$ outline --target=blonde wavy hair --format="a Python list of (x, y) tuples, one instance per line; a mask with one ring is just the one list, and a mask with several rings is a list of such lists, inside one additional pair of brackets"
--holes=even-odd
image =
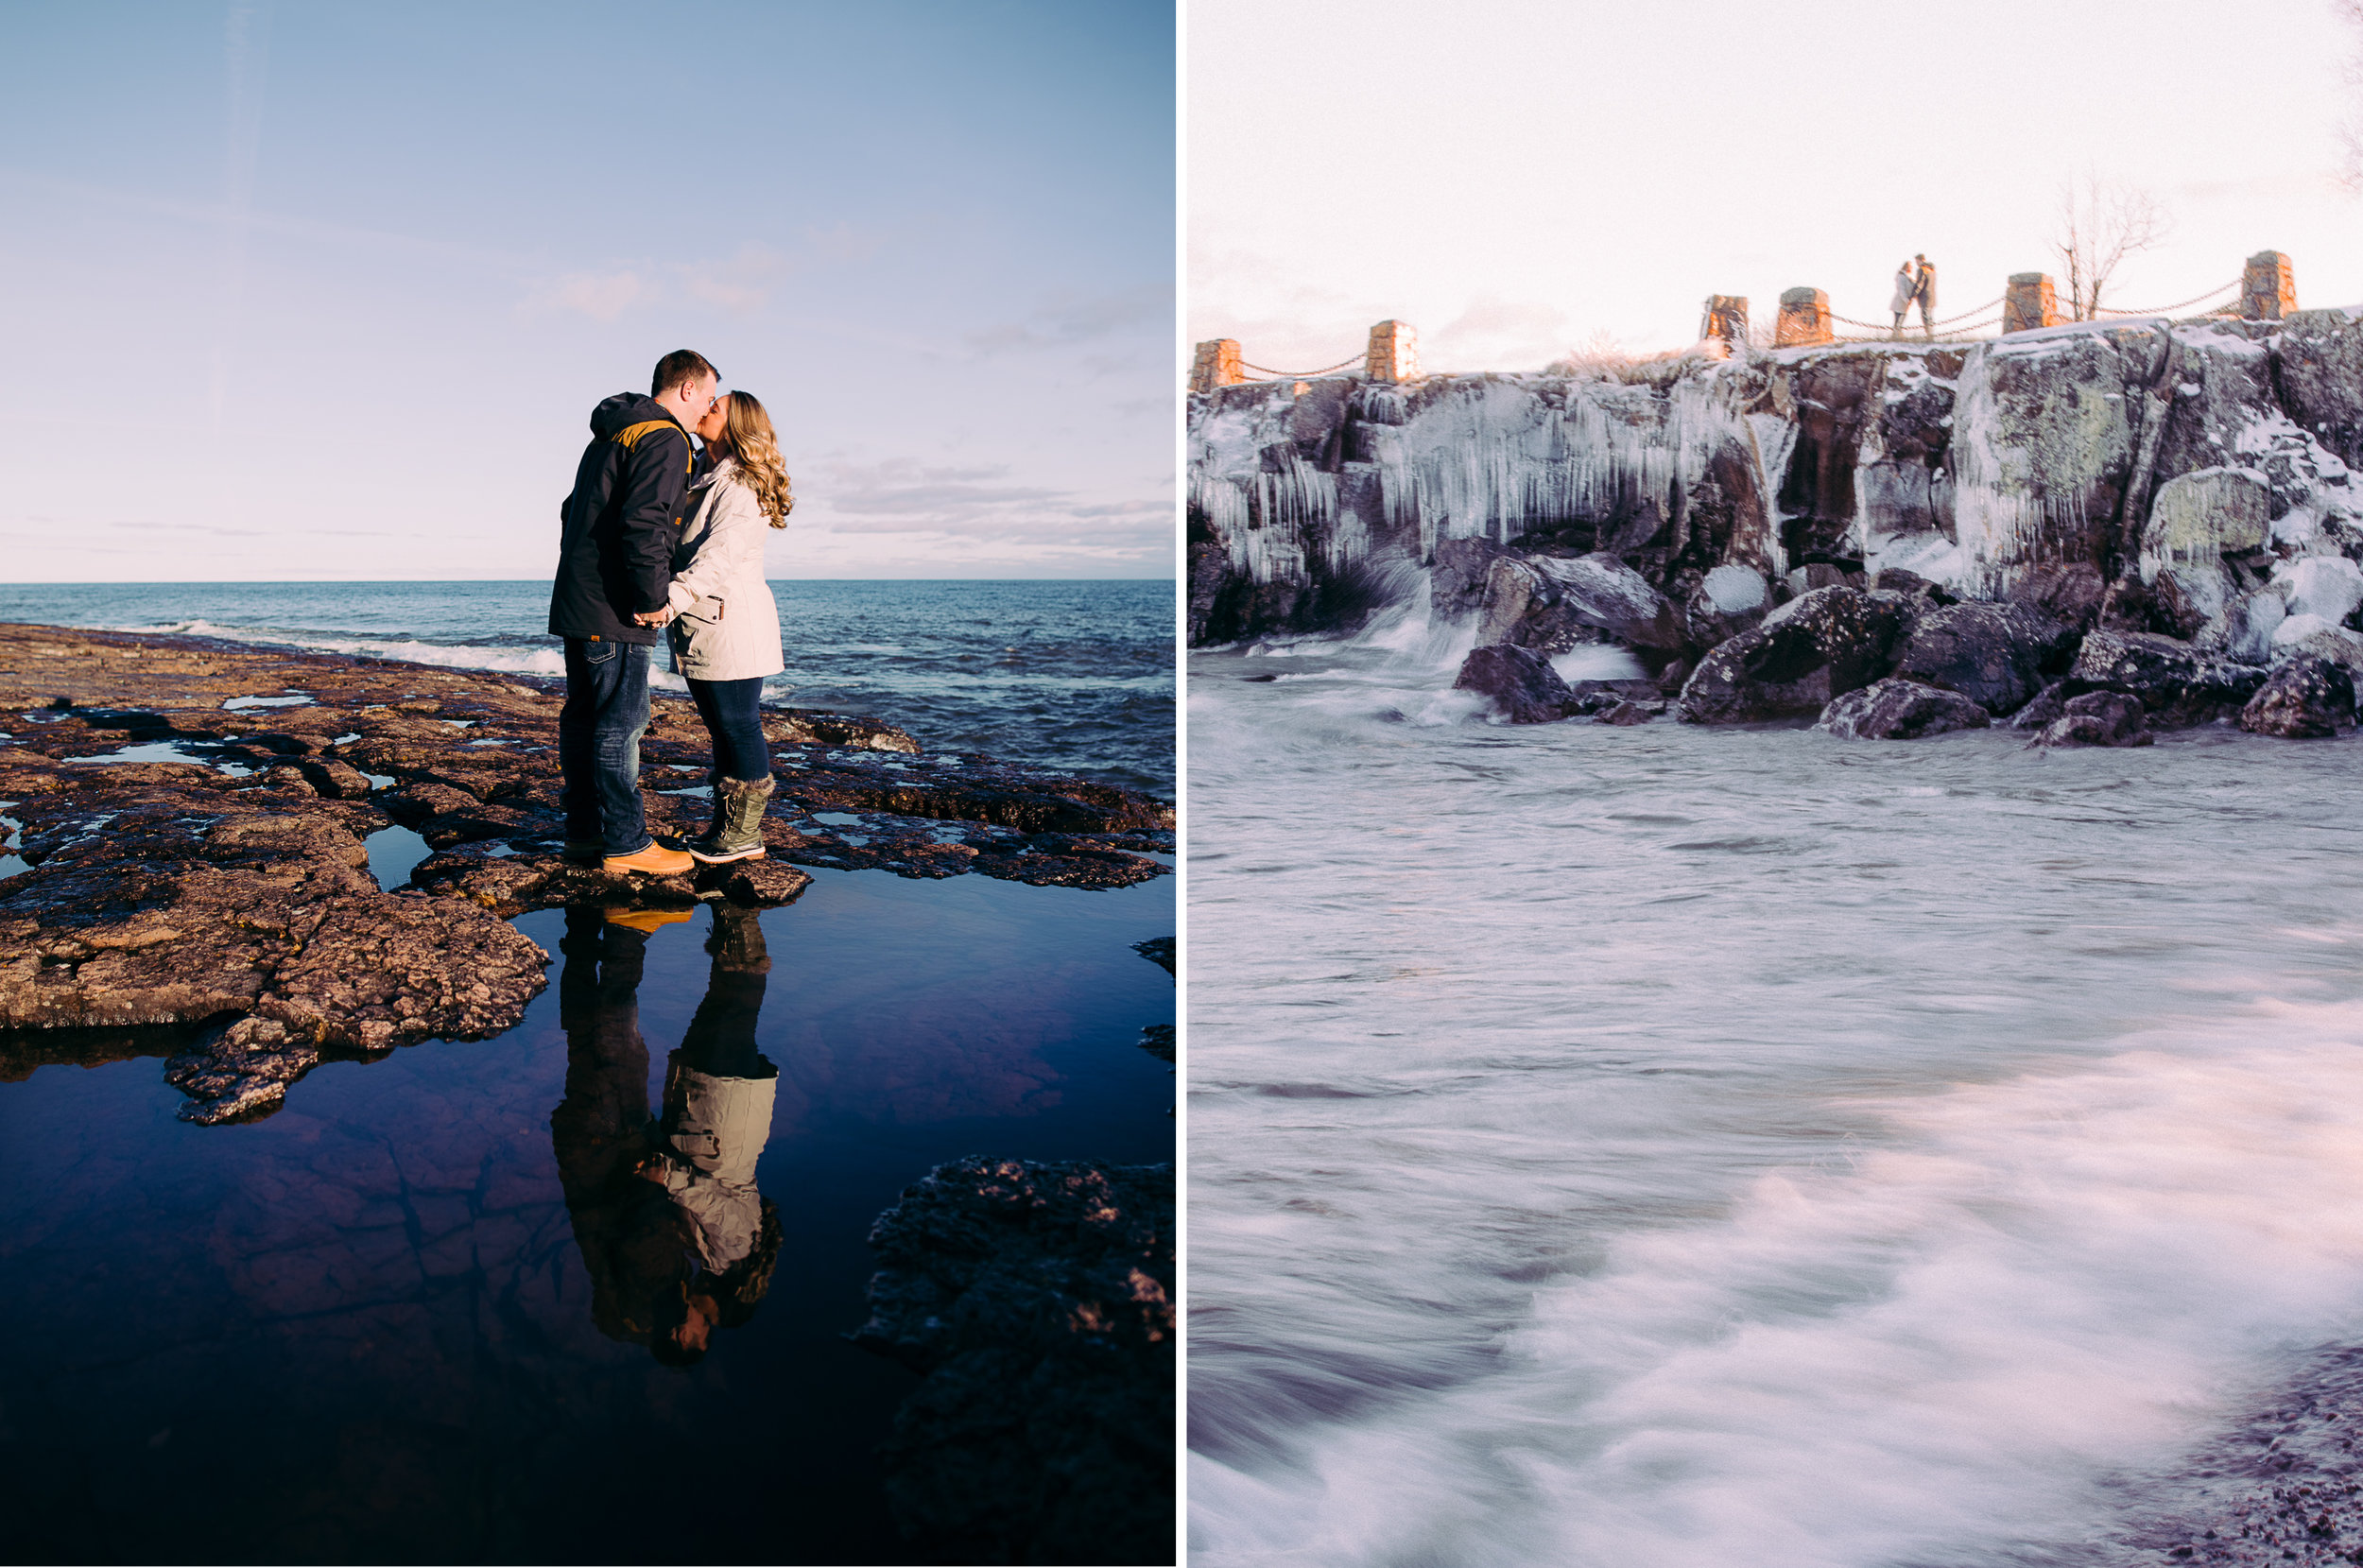
[(772, 527), (784, 528), (794, 503), (790, 480), (776, 444), (774, 427), (761, 403), (750, 393), (734, 389), (727, 394), (724, 438), (738, 479), (752, 491)]

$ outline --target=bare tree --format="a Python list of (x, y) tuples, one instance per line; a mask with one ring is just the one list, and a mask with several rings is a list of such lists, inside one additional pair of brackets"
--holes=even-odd
[[(2158, 245), (2171, 231), (2171, 218), (2152, 192), (2119, 179), (2104, 180), (2090, 170), (2061, 186), (2056, 220), (2059, 226), (2050, 246), (2068, 276), (2067, 305), (2074, 320), (2093, 319), (2107, 285), (2126, 257)], [(2341, 4), (2363, 6), (2363, 0), (2340, 0)]]
[[(2329, 0), (2334, 16), (2346, 26), (2353, 43), (2344, 63), (2344, 80), (2349, 89), (2363, 95), (2363, 0)], [(2363, 194), (2363, 108), (2356, 108), (2337, 129), (2341, 147), (2340, 177), (2350, 193)]]

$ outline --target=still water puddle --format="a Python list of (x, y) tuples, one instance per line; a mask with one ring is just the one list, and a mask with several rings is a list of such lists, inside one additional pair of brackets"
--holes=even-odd
[(376, 1062), (327, 1062), (292, 1087), (285, 1110), (249, 1126), (185, 1125), (157, 1060), (183, 1039), (168, 1031), (0, 1036), (0, 1331), (21, 1353), (0, 1361), (0, 1444), (19, 1490), (10, 1524), (16, 1556), (87, 1560), (627, 1560), (714, 1556), (798, 1562), (911, 1562), (877, 1452), (917, 1378), (842, 1338), (864, 1318), (871, 1222), (934, 1164), (968, 1155), (1145, 1164), (1173, 1158), (1169, 1070), (1134, 1042), (1173, 1014), (1172, 982), (1130, 944), (1174, 932), (1170, 885), (1086, 893), (966, 877), (940, 884), (823, 870), (796, 905), (754, 915), (611, 922), (595, 910), (538, 912), (517, 923), (555, 956), (548, 987), (517, 1027), (492, 1041), (413, 1045)]

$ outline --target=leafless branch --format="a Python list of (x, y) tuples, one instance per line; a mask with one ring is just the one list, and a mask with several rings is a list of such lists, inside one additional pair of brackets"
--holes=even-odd
[[(2105, 180), (2090, 170), (2061, 186), (2052, 250), (2068, 276), (2067, 303), (2073, 319), (2093, 319), (2108, 284), (2127, 256), (2159, 245), (2171, 232), (2171, 217), (2152, 192), (2121, 180)], [(2336, 0), (2339, 5), (2354, 6), (2363, 14), (2363, 0)]]

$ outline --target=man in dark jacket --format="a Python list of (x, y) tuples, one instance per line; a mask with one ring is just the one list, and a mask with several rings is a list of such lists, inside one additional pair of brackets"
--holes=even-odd
[(679, 874), (695, 864), (687, 853), (659, 847), (647, 832), (639, 788), (639, 743), (648, 722), (648, 652), (669, 617), (670, 563), (693, 462), (690, 428), (716, 405), (719, 376), (704, 356), (684, 349), (665, 355), (656, 366), (649, 397), (622, 392), (601, 402), (591, 416), (592, 435), (561, 514), (563, 531), (547, 630), (564, 639), (567, 692), (559, 725), (568, 855), (576, 859), (601, 857), (609, 870)]

